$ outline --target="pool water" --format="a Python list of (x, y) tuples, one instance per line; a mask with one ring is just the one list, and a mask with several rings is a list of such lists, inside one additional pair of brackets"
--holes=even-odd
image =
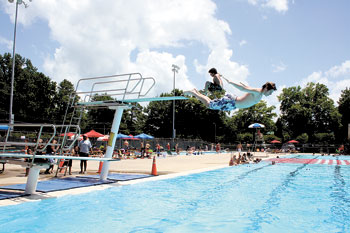
[[(164, 180), (145, 182), (132, 185), (116, 187), (100, 191), (95, 191), (80, 195), (67, 196), (34, 202), (29, 202), (13, 206), (0, 207), (0, 232), (270, 232), (350, 232), (350, 166), (340, 165), (297, 163), (279, 163), (272, 165), (270, 161), (257, 164), (243, 165), (221, 169)], [(349, 157), (303, 156), (293, 154), (292, 158), (325, 159), (347, 160)]]

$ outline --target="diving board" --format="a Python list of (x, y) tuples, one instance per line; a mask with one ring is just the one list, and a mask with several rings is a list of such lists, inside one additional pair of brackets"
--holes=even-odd
[(167, 97), (159, 97), (147, 98), (131, 99), (127, 99), (122, 101), (122, 102), (131, 103), (140, 102), (144, 102), (161, 101), (178, 100), (185, 100), (189, 98), (182, 96), (169, 96)]
[[(89, 108), (107, 108), (115, 110), (114, 116), (105, 155), (104, 158), (112, 158), (113, 153), (118, 132), (124, 109), (129, 109), (133, 107), (130, 103), (146, 102), (165, 101), (185, 100), (189, 98), (182, 96), (178, 96), (146, 97), (155, 84), (155, 79), (151, 77), (144, 77), (139, 73), (130, 73), (128, 74), (114, 75), (108, 76), (85, 78), (79, 80), (73, 95), (79, 95), (82, 102), (74, 102), (73, 100), (71, 105), (75, 110)], [(100, 175), (100, 180), (106, 180), (108, 175), (109, 167), (109, 161), (106, 161), (103, 166)], [(94, 95), (111, 97), (114, 96), (118, 96), (118, 98), (114, 98), (114, 100), (98, 101), (92, 100)], [(92, 82), (90, 90), (80, 90), (79, 85), (83, 87), (89, 85), (81, 84), (87, 82)], [(71, 119), (73, 119), (74, 115), (73, 113)], [(84, 97), (80, 95), (85, 95)]]
[(167, 96), (166, 97), (162, 97), (142, 98), (131, 99), (117, 100), (98, 101), (86, 102), (80, 102), (76, 103), (76, 107), (82, 106), (87, 107), (107, 106), (121, 106), (125, 104), (131, 103), (144, 102), (162, 101), (179, 100), (185, 100), (189, 98), (182, 96)]
[[(33, 194), (36, 190), (40, 170), (49, 163), (34, 163), (34, 159), (62, 159), (100, 161), (104, 162), (99, 179), (106, 182), (109, 170), (109, 162), (118, 161), (120, 159), (112, 159), (117, 136), (124, 109), (129, 109), (133, 107), (131, 103), (143, 102), (164, 101), (186, 100), (187, 98), (183, 96), (167, 96), (150, 98), (146, 97), (155, 84), (155, 79), (152, 77), (144, 77), (139, 73), (130, 73), (126, 74), (114, 75), (79, 79), (75, 90), (69, 95), (69, 101), (61, 128), (61, 132), (64, 135), (61, 148), (70, 149), (78, 137), (76, 137), (68, 147), (64, 144), (69, 140), (66, 140), (66, 135), (72, 127), (77, 127), (77, 135), (81, 135), (79, 126), (85, 109), (90, 107), (97, 108), (107, 108), (115, 110), (114, 116), (107, 146), (106, 152), (103, 158), (78, 157), (72, 156), (64, 156), (65, 152), (61, 150), (59, 155), (29, 155), (14, 153), (5, 153), (0, 154), (0, 158), (25, 158), (32, 159), (26, 186), (25, 191), (26, 194)], [(41, 126), (37, 140), (38, 143), (16, 142), (8, 142), (6, 137), (6, 143), (0, 142), (0, 145), (9, 146), (7, 145), (35, 146), (35, 150), (40, 143), (39, 141), (43, 126)], [(114, 99), (107, 101), (94, 101), (94, 96), (106, 96)], [(52, 138), (56, 136), (56, 126), (52, 125), (54, 133), (43, 149), (36, 151), (41, 151), (45, 150), (46, 146), (51, 145)], [(80, 99), (83, 102), (76, 102)], [(86, 91), (86, 87), (91, 88)], [(116, 98), (111, 96), (119, 96)], [(69, 108), (73, 108), (72, 112)], [(69, 123), (66, 125), (66, 120)]]

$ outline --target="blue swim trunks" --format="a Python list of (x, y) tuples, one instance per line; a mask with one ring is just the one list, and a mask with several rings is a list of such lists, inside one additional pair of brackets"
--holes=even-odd
[(226, 94), (225, 96), (219, 99), (215, 99), (211, 101), (210, 101), (209, 105), (209, 109), (215, 110), (230, 111), (236, 109), (235, 103), (236, 99), (236, 97), (229, 94)]

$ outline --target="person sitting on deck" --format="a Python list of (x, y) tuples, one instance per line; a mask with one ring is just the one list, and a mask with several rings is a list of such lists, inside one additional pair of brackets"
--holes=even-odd
[(277, 90), (275, 84), (271, 82), (267, 82), (260, 88), (253, 88), (245, 85), (232, 82), (227, 79), (223, 77), (227, 82), (235, 87), (240, 90), (246, 92), (243, 96), (237, 97), (227, 93), (224, 97), (217, 99), (212, 100), (208, 97), (202, 94), (196, 89), (184, 92), (185, 95), (192, 95), (196, 97), (200, 101), (208, 108), (213, 110), (230, 111), (239, 108), (239, 109), (248, 108), (256, 104), (261, 100), (263, 96), (267, 96), (271, 95), (273, 91)]
[[(58, 148), (58, 146), (50, 145), (48, 145), (46, 149), (46, 154), (49, 155), (54, 155), (56, 152)], [(49, 159), (50, 163), (51, 163), (49, 168), (46, 169), (45, 174), (51, 174), (53, 171), (54, 165), (54, 161), (56, 160), (52, 159)], [(54, 139), (52, 142), (52, 144), (56, 144), (57, 142), (58, 141)]]

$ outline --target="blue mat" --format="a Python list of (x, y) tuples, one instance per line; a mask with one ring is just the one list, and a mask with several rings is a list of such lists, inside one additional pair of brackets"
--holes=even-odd
[[(140, 174), (126, 174), (114, 173), (110, 173), (107, 178), (108, 180), (119, 181), (125, 181), (137, 179), (143, 178), (152, 177), (152, 175)], [(79, 176), (77, 177), (86, 178), (91, 178), (98, 179), (101, 177), (98, 175), (91, 175), (87, 176)]]
[[(114, 183), (114, 181), (104, 181), (95, 179), (77, 178), (61, 178), (63, 179), (56, 178), (58, 179), (53, 179), (45, 181), (40, 181), (38, 182), (36, 191), (45, 192), (57, 191), (70, 189), (75, 188), (85, 187), (97, 185), (102, 184)], [(0, 185), (0, 189), (19, 190), (25, 190), (25, 188), (26, 184), (15, 184), (17, 185), (1, 186)]]
[(19, 197), (23, 196), (27, 196), (27, 194), (19, 193), (8, 191), (0, 191), (0, 200), (11, 198)]

